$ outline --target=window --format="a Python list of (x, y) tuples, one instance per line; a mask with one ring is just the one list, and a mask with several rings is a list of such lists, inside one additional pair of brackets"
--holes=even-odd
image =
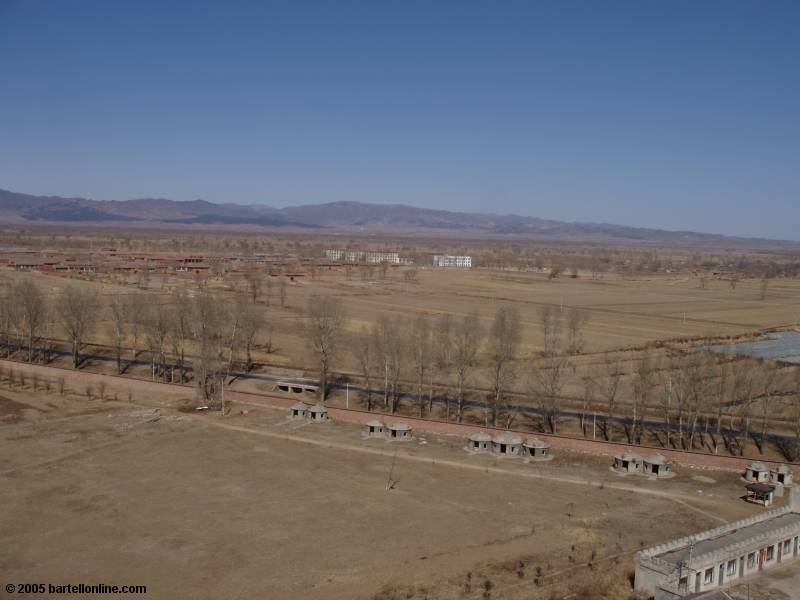
[(767, 548), (766, 553), (766, 560), (769, 561), (774, 559), (775, 553), (775, 546), (771, 546)]
[(685, 576), (680, 578), (679, 583), (679, 589), (683, 590), (687, 590), (686, 589), (688, 585), (688, 578)]
[(785, 540), (783, 543), (783, 554), (788, 554), (790, 551), (791, 540)]
[(713, 567), (705, 570), (704, 577), (704, 584), (709, 584), (713, 582), (714, 571)]
[(730, 576), (734, 575), (736, 570), (736, 561), (734, 560), (729, 560), (727, 564), (727, 575)]
[(755, 553), (749, 553), (747, 559), (747, 568), (752, 570), (755, 566)]

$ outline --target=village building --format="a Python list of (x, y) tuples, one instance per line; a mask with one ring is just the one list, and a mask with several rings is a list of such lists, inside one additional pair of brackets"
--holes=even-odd
[(743, 477), (746, 482), (755, 482), (759, 483), (768, 482), (770, 479), (770, 472), (768, 467), (762, 462), (758, 461), (754, 461), (747, 466)]
[(652, 455), (644, 457), (642, 461), (643, 467), (643, 474), (652, 477), (661, 479), (673, 477), (674, 476), (674, 472), (672, 468), (672, 461), (659, 453), (657, 453)]
[(765, 507), (769, 507), (773, 504), (775, 492), (775, 487), (770, 484), (764, 483), (751, 483), (745, 486), (746, 492), (746, 500), (749, 502), (762, 505)]
[(671, 541), (639, 552), (636, 557), (635, 590), (656, 600), (669, 600), (692, 597), (701, 592), (706, 592), (737, 584), (744, 578), (758, 575), (775, 567), (800, 559), (800, 490), (792, 489), (788, 505), (713, 529)]
[(613, 465), (610, 469), (619, 474), (642, 474), (643, 457), (631, 449), (624, 452), (615, 456)]
[(770, 482), (774, 485), (789, 487), (793, 485), (793, 472), (786, 464), (781, 464), (770, 470)]
[(318, 403), (308, 409), (308, 415), (311, 422), (325, 422), (329, 420), (328, 409), (323, 405)]
[(307, 405), (301, 402), (298, 402), (291, 406), (290, 411), (290, 417), (295, 420), (306, 419), (308, 415), (308, 409)]
[(492, 448), (494, 453), (499, 456), (510, 457), (517, 457), (522, 456), (523, 451), (522, 440), (520, 437), (508, 431), (506, 431), (497, 435), (492, 438)]
[(529, 437), (523, 445), (525, 454), (529, 459), (537, 461), (543, 461), (550, 460), (553, 458), (550, 444), (536, 437)]
[(384, 423), (378, 420), (371, 420), (366, 422), (364, 428), (363, 432), (364, 436), (369, 438), (378, 437), (382, 438), (385, 437), (385, 428)]
[(391, 441), (410, 441), (412, 438), (412, 428), (405, 423), (397, 422), (389, 425), (386, 429), (386, 436)]
[(472, 256), (435, 255), (433, 258), (433, 267), (472, 268)]
[(488, 433), (484, 431), (479, 431), (469, 435), (467, 450), (474, 453), (486, 453), (491, 451), (492, 447), (492, 436)]

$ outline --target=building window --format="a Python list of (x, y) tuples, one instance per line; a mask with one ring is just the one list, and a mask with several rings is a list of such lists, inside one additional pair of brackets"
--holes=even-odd
[(755, 566), (755, 553), (749, 553), (747, 559), (747, 568), (752, 570)]
[(790, 552), (791, 540), (785, 540), (783, 543), (783, 554), (787, 554)]
[(766, 560), (769, 561), (774, 559), (775, 553), (775, 546), (771, 546), (767, 548), (766, 553)]
[(704, 584), (709, 584), (713, 582), (714, 568), (710, 568), (705, 570), (704, 577)]
[(730, 576), (734, 575), (736, 570), (736, 561), (734, 560), (729, 560), (727, 564), (727, 575)]

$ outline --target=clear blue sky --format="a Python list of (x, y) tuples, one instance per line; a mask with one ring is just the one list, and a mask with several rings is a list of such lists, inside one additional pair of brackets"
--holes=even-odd
[(24, 192), (115, 199), (149, 196), (285, 205), (343, 200), (404, 203), (435, 208), (518, 213), (549, 218), (800, 239), (800, 1), (632, 1), (472, 2), (462, 1), (268, 2), (0, 0), (0, 187)]

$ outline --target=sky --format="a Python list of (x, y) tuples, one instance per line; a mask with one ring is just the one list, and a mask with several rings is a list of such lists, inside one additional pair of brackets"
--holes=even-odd
[(568, 221), (597, 222), (800, 240), (800, 2), (570, 0), (473, 2), (468, 0), (217, 2), (162, 0), (0, 0), (0, 188), (27, 193), (113, 199), (160, 197), (282, 206), (344, 200), (408, 204), (439, 209), (520, 214)]

